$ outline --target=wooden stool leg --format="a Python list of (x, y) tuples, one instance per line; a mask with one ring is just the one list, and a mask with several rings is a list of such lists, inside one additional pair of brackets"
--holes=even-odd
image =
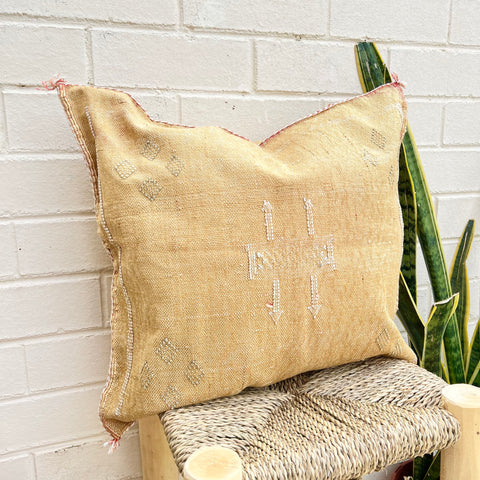
[(140, 444), (141, 450), (143, 480), (178, 480), (179, 476), (179, 472), (175, 463), (166, 438), (163, 427), (158, 416), (158, 415), (139, 419)]
[(184, 471), (184, 476), (185, 480), (242, 480), (242, 465), (241, 460), (237, 453), (232, 449), (218, 446), (211, 447), (203, 447), (197, 450), (189, 456), (185, 464)]
[(454, 384), (444, 388), (442, 392), (446, 409), (453, 414), (460, 423), (461, 431), (461, 436), (459, 441), (451, 447), (442, 451), (441, 458), (441, 480), (476, 480), (480, 479), (480, 388), (471, 385), (461, 384)]

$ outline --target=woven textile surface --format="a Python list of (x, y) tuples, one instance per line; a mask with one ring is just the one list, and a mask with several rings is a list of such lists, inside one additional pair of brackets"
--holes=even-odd
[(391, 83), (296, 122), (258, 145), (218, 127), (189, 127), (153, 122), (132, 98), (124, 92), (93, 87), (60, 84), (60, 97), (90, 167), (100, 235), (113, 260), (112, 307), (112, 352), (108, 383), (101, 398), (100, 415), (106, 428), (116, 440), (130, 423), (139, 417), (240, 392), (248, 386), (260, 387), (309, 371), (383, 355), (415, 361), (415, 356), (404, 342), (393, 321), (397, 305), (403, 230), (397, 190), (399, 148), (406, 125), (405, 102), (400, 85)]
[(245, 479), (257, 480), (261, 479), (350, 480), (383, 468), (393, 463), (448, 447), (460, 437), (459, 425), (455, 418), (441, 407), (441, 389), (446, 385), (444, 381), (420, 367), (402, 360), (380, 357), (300, 375), (265, 388), (249, 389), (233, 397), (218, 399), (207, 403), (166, 412), (160, 416), (175, 460), (181, 472), (187, 457), (200, 447), (217, 445), (234, 449), (242, 459)]

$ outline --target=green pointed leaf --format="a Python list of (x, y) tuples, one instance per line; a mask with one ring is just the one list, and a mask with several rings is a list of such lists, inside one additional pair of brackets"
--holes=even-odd
[[(415, 143), (408, 125), (403, 142), (405, 148), (407, 161), (412, 177), (416, 194), (418, 238), (420, 243), (431, 283), (435, 302), (441, 302), (451, 297), (452, 291), (447, 271), (445, 258), (431, 198), (423, 169)], [(465, 375), (460, 336), (456, 319), (454, 312), (445, 329), (444, 342), (447, 367), (449, 378), (452, 383), (465, 383)]]
[(441, 302), (435, 303), (432, 309), (426, 325), (423, 354), (421, 365), (424, 368), (438, 376), (442, 375), (441, 359), (442, 343), (443, 337), (448, 324), (458, 304), (459, 295), (457, 293), (448, 299)]
[(453, 293), (459, 293), (459, 303), (456, 312), (456, 316), (464, 360), (466, 362), (468, 355), (468, 327), (470, 304), (470, 297), (466, 261), (469, 254), (473, 239), (475, 223), (474, 220), (469, 220), (464, 230), (456, 250), (450, 273), (450, 280)]
[(402, 143), (400, 150), (399, 161), (399, 181), (398, 188), (400, 205), (401, 205), (404, 229), (403, 252), (401, 270), (409, 290), (414, 302), (417, 303), (416, 268), (416, 259), (417, 213), (414, 189), (412, 179), (407, 164), (405, 150)]
[(397, 311), (397, 315), (402, 323), (408, 335), (414, 350), (419, 360), (423, 357), (423, 353), (425, 333), (425, 326), (418, 311), (415, 303), (410, 293), (407, 285), (402, 273), (400, 273), (399, 282), (399, 310)]
[[(417, 207), (417, 218), (418, 236), (429, 275), (435, 302), (442, 302), (452, 296), (451, 287), (447, 271), (445, 258), (431, 198), (416, 146), (408, 126), (403, 142), (406, 150), (407, 161), (415, 187)], [(460, 336), (456, 319), (454, 312), (445, 328), (444, 341), (446, 361), (449, 379), (453, 383), (465, 383), (465, 375)]]
[(424, 480), (425, 476), (426, 475), (433, 460), (432, 454), (427, 454), (422, 457), (415, 457), (413, 465), (413, 480)]
[[(444, 255), (434, 211), (431, 197), (416, 145), (409, 127), (407, 126), (403, 141), (407, 163), (413, 183), (416, 199), (418, 236), (427, 268), (431, 283), (435, 302), (441, 302), (452, 297), (452, 292)], [(363, 89), (367, 91), (379, 86), (387, 81), (391, 81), (391, 77), (374, 44), (370, 42), (361, 42), (355, 46), (357, 66)], [(460, 336), (455, 315), (453, 314), (446, 327), (444, 339), (446, 362), (449, 378), (452, 383), (465, 383), (465, 374)]]
[(480, 360), (477, 365), (472, 374), (471, 379), (469, 382), (471, 384), (475, 386), (480, 387)]
[(442, 362), (441, 368), (442, 366), (442, 373), (441, 377), (446, 383), (450, 383), (449, 381), (447, 372), (444, 364)]
[(386, 83), (390, 83), (392, 79), (375, 45), (370, 42), (360, 42), (355, 47), (357, 69), (362, 87), (365, 92), (372, 90)]
[(475, 385), (480, 387), (480, 318), (474, 332), (470, 346), (467, 359), (467, 372), (468, 383)]
[(437, 452), (434, 456), (428, 469), (425, 475), (423, 480), (439, 480), (440, 476), (440, 468), (441, 464), (440, 460), (441, 456), (440, 452)]

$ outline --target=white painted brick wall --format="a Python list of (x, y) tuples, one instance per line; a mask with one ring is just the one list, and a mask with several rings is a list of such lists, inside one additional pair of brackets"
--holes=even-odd
[(333, 92), (350, 93), (358, 91), (359, 86), (355, 63), (352, 57), (352, 44), (321, 43), (315, 40), (307, 40), (301, 41), (295, 40), (271, 39), (267, 40), (261, 39), (256, 41), (257, 65), (257, 75), (256, 82), (258, 90), (263, 91), (308, 92)]
[(97, 224), (94, 218), (60, 218), (49, 220), (24, 221), (15, 225), (17, 239), (19, 271), (21, 275), (40, 275), (54, 273), (58, 274), (88, 271), (93, 271), (103, 268), (107, 268), (110, 264), (110, 260), (102, 245), (100, 238), (96, 236)]
[(366, 36), (381, 40), (390, 40), (402, 42), (420, 41), (427, 43), (446, 42), (448, 34), (449, 16), (449, 0), (405, 0), (396, 4), (386, 1), (377, 2), (373, 0), (357, 0), (353, 2), (349, 0), (331, 0), (331, 15), (330, 34), (344, 38), (357, 38), (362, 39)]
[(445, 121), (444, 140), (445, 144), (459, 145), (480, 144), (480, 130), (473, 119), (480, 118), (480, 102), (476, 101), (468, 104), (463, 103), (448, 103), (445, 108)]
[(77, 154), (73, 156), (63, 156), (59, 157), (53, 154), (43, 155), (22, 154), (21, 156), (7, 157), (3, 160), (0, 159), (0, 178), (8, 179), (8, 183), (0, 191), (0, 214), (20, 216), (80, 212), (92, 212), (92, 194), (89, 190), (90, 180), (83, 158)]
[[(246, 39), (228, 38), (216, 38), (200, 34), (194, 37), (190, 35), (165, 33), (154, 31), (141, 32), (112, 29), (94, 30), (92, 34), (94, 79), (97, 84), (116, 87), (120, 84), (125, 87), (165, 88), (247, 91), (252, 82), (253, 71), (250, 41)], [(131, 62), (125, 62), (125, 58), (131, 58)]]
[[(293, 118), (301, 118), (324, 107), (325, 103), (317, 98), (292, 98), (280, 96), (264, 96), (250, 95), (246, 96), (222, 95), (215, 96), (211, 95), (194, 96), (190, 95), (181, 95), (182, 121), (187, 124), (204, 125), (220, 125), (241, 135), (256, 141), (262, 140), (291, 122)], [(285, 108), (278, 109), (279, 101)]]
[(98, 276), (74, 274), (70, 276), (52, 276), (33, 280), (21, 279), (17, 281), (0, 283), (0, 302), (1, 306), (0, 317), (2, 321), (2, 339), (16, 339), (71, 332), (100, 328), (102, 324), (102, 310), (100, 286)]
[(0, 51), (0, 63), (2, 67), (0, 74), (0, 83), (15, 85), (38, 85), (37, 77), (42, 74), (46, 79), (50, 76), (52, 71), (60, 70), (66, 76), (71, 77), (71, 82), (85, 82), (87, 78), (87, 61), (85, 37), (86, 33), (83, 28), (39, 25), (25, 22), (20, 23), (14, 22), (5, 23), (0, 26), (0, 43), (3, 47)]
[(271, 32), (297, 34), (323, 35), (327, 33), (328, 23), (328, 0), (303, 0), (299, 2), (295, 0), (248, 0), (241, 2), (234, 0), (224, 0), (220, 2), (216, 0), (192, 0), (184, 2), (184, 24), (195, 28), (261, 32)]
[(8, 148), (9, 152), (20, 151), (34, 152), (49, 151), (53, 152), (72, 151), (80, 151), (78, 144), (73, 136), (62, 106), (59, 102), (55, 92), (44, 93), (29, 89), (28, 91), (12, 91), (5, 89), (4, 95), (6, 126), (6, 135), (8, 139)]
[(450, 40), (452, 44), (458, 44), (478, 46), (478, 27), (480, 20), (480, 6), (478, 0), (453, 0), (452, 5), (451, 32)]
[(0, 351), (0, 363), (4, 372), (8, 374), (3, 378), (0, 394), (1, 397), (6, 397), (26, 394), (28, 392), (27, 383), (27, 371), (25, 359), (24, 346), (5, 346)]
[(19, 456), (13, 456), (0, 459), (0, 470), (2, 478), (9, 479), (36, 480), (35, 469), (32, 455), (21, 455)]
[(17, 249), (15, 239), (14, 227), (12, 223), (6, 223), (4, 224), (0, 224), (0, 279), (14, 277), (17, 272)]
[[(148, 0), (136, 0), (134, 7), (130, 0), (105, 0), (101, 2), (94, 0), (83, 0), (79, 2), (60, 2), (56, 0), (44, 0), (40, 2), (29, 0), (3, 0), (2, 11), (6, 13), (17, 14), (26, 14), (42, 18), (52, 17), (56, 20), (63, 17), (71, 20), (89, 19), (116, 22), (130, 22), (134, 24), (165, 25), (171, 25), (177, 23), (178, 13), (178, 3), (174, 0), (162, 0), (158, 2), (152, 2)], [(69, 22), (60, 22), (68, 25)]]
[[(97, 334), (92, 334), (81, 336), (59, 335), (54, 338), (42, 339), (24, 346), (30, 390), (34, 392), (78, 385), (101, 382), (106, 378), (108, 371), (109, 351), (110, 347), (109, 336), (104, 332)], [(59, 368), (59, 359), (61, 359), (61, 368)]]
[[(360, 93), (353, 53), (354, 42), (368, 38), (376, 41), (386, 61), (406, 84), (410, 119), (434, 197), (447, 260), (450, 264), (460, 234), (469, 217), (479, 222), (468, 267), (471, 278), (471, 327), (480, 311), (480, 16), (480, 0), (434, 0), (394, 2), (334, 0), (161, 0), (60, 2), (56, 0), (3, 0), (0, 4), (0, 266), (0, 418), (0, 480), (92, 479), (121, 480), (141, 478), (137, 429), (129, 431), (115, 456), (107, 456), (102, 445), (107, 438), (97, 417), (98, 400), (106, 375), (108, 359), (111, 267), (96, 231), (89, 175), (56, 93), (36, 90), (37, 85), (59, 71), (71, 83), (94, 83), (128, 90), (155, 120), (194, 125), (216, 124), (258, 141), (280, 128), (339, 99)], [(425, 268), (419, 260), (419, 301), (421, 313), (427, 315), (432, 299)]]

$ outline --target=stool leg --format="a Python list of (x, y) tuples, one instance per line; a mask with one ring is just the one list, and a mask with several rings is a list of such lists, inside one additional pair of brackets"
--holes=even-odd
[(229, 448), (218, 446), (204, 447), (197, 450), (189, 456), (185, 464), (183, 474), (185, 480), (242, 480), (242, 464), (239, 455), (233, 450)]
[(448, 386), (443, 389), (442, 393), (446, 409), (456, 417), (460, 424), (461, 430), (461, 436), (458, 442), (453, 446), (442, 451), (441, 456), (441, 480), (476, 480), (480, 479), (480, 388), (471, 385), (461, 384), (454, 384)]
[(179, 472), (175, 463), (166, 438), (163, 427), (158, 416), (158, 415), (139, 419), (140, 444), (141, 450), (143, 480), (178, 480), (179, 476)]

